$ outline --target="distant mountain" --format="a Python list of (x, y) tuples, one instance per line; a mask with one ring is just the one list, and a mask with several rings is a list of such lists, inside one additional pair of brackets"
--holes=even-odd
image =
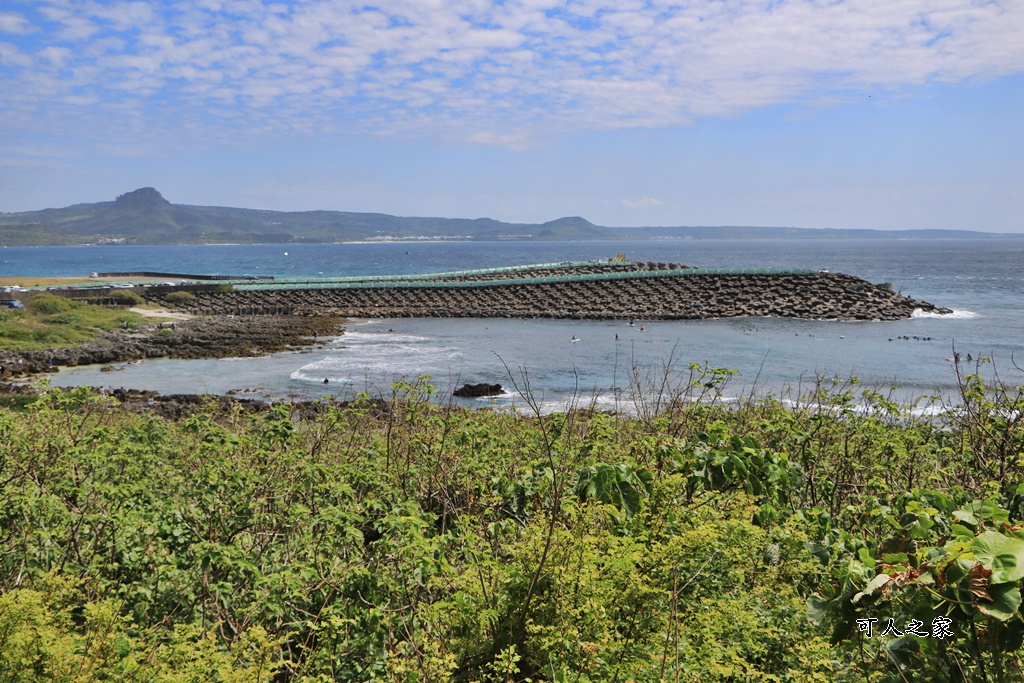
[(581, 218), (564, 218), (542, 224), (512, 224), (486, 218), (466, 219), (400, 217), (383, 214), (330, 211), (283, 212), (221, 207), (206, 207), (171, 204), (155, 188), (142, 188), (119, 196), (115, 201), (73, 205), (65, 208), (16, 213), (0, 213), (0, 245), (25, 245), (103, 243), (157, 244), (337, 242), (341, 241), (405, 239), (477, 239), (481, 240), (532, 239), (565, 240), (588, 239), (615, 239), (614, 232), (594, 225)]
[(488, 218), (462, 219), (427, 217), (401, 217), (384, 214), (331, 211), (284, 212), (222, 207), (204, 207), (169, 203), (155, 188), (145, 187), (121, 195), (112, 201), (17, 213), (0, 213), (0, 245), (27, 246), (93, 244), (318, 243), (349, 241), (422, 239), (523, 240), (714, 239), (783, 239), (987, 237), (997, 235), (967, 231), (916, 230), (906, 231), (834, 230), (758, 227), (668, 227), (616, 228), (598, 226), (580, 217), (566, 217), (540, 224), (507, 223)]
[(742, 226), (692, 226), (688, 227), (646, 227), (614, 229), (618, 238), (635, 239), (809, 239), (823, 240), (834, 239), (890, 239), (894, 240), (919, 239), (1014, 238), (1024, 238), (1024, 233), (995, 233), (964, 230), (923, 229), (893, 230), (813, 228)]

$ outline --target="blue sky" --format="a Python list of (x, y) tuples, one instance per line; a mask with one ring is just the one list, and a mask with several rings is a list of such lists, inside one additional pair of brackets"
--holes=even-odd
[(155, 186), (173, 203), (289, 210), (326, 209), (538, 222), (575, 214), (602, 225), (779, 225), (803, 227), (932, 228), (1024, 232), (1024, 0), (560, 0), (390, 0), (385, 2), (228, 0), (0, 0), (0, 211), (13, 212), (106, 200), (141, 186)]

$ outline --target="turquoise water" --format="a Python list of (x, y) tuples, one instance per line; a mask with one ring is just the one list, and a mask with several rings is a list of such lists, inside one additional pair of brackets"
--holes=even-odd
[[(647, 384), (667, 376), (674, 384), (686, 383), (691, 363), (739, 370), (726, 387), (727, 398), (754, 392), (782, 394), (817, 380), (857, 376), (866, 387), (898, 386), (900, 397), (950, 393), (956, 386), (952, 351), (993, 358), (994, 368), (1006, 382), (1024, 385), (1024, 375), (1012, 365), (1024, 358), (1024, 239), (911, 241), (693, 241), (557, 243), (437, 243), (0, 249), (0, 275), (82, 274), (107, 270), (156, 270), (234, 275), (329, 276), (432, 272), (528, 263), (605, 258), (624, 251), (629, 258), (713, 267), (824, 268), (886, 283), (910, 296), (955, 310), (952, 315), (886, 323), (811, 321), (755, 318), (681, 322), (637, 321), (633, 327), (622, 322), (526, 320), (405, 319), (351, 322), (344, 335), (310, 352), (280, 354), (264, 358), (197, 361), (149, 360), (109, 374), (90, 367), (63, 371), (53, 378), (54, 384), (114, 385), (175, 393), (239, 391), (251, 396), (304, 398), (367, 391), (385, 394), (394, 378), (430, 375), (443, 394), (465, 382), (497, 382), (509, 387), (526, 376), (533, 394), (553, 408), (578, 396), (612, 408), (622, 403), (636, 383)], [(516, 401), (513, 393), (473, 404)]]

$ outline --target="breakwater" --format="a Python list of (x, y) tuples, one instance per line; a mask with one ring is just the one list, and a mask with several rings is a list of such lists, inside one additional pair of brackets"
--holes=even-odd
[[(950, 311), (894, 292), (888, 287), (839, 273), (817, 272), (709, 272), (662, 264), (644, 264), (624, 268), (620, 265), (567, 275), (557, 267), (520, 271), (506, 275), (491, 273), (485, 278), (405, 278), (401, 281), (258, 285), (227, 291), (196, 291), (188, 302), (176, 302), (197, 315), (250, 315), (325, 312), (351, 317), (481, 317), (595, 319), (696, 319), (756, 316), (851, 320), (898, 320), (910, 317), (916, 309), (941, 313)], [(145, 296), (166, 304), (167, 291), (155, 290)]]

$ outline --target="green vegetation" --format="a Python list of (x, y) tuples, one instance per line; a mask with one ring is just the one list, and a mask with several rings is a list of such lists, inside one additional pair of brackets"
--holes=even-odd
[[(771, 398), (728, 408), (714, 400), (727, 371), (696, 368), (690, 388), (706, 400), (696, 404), (662, 393), (629, 419), (581, 409), (529, 416), (440, 405), (430, 384), (399, 382), (389, 396), (340, 405), (325, 400), (311, 414), (283, 404), (263, 412), (219, 411), (212, 404), (179, 422), (118, 410), (112, 401), (83, 391), (51, 391), (33, 404), (0, 412), (0, 681), (577, 681), (1003, 681), (1020, 679), (1022, 635), (1020, 583), (1024, 576), (1024, 392), (987, 388), (977, 374), (963, 378), (963, 407), (931, 422), (915, 419), (885, 396), (850, 385), (823, 389), (794, 410)], [(929, 633), (940, 616), (944, 639)]]
[(145, 301), (143, 297), (135, 292), (123, 290), (113, 290), (108, 293), (106, 298), (110, 300), (114, 305), (127, 306), (137, 306), (143, 304)]
[(140, 318), (137, 314), (83, 303), (63, 297), (42, 293), (33, 296), (27, 303), (26, 309), (20, 310), (8, 309), (0, 310), (0, 349), (19, 351), (30, 351), (71, 346), (95, 339), (102, 331), (121, 327), (126, 323), (133, 327)]
[(70, 233), (37, 217), (27, 217), (22, 221), (11, 223), (5, 222), (0, 219), (0, 246), (46, 246), (75, 245), (80, 244), (84, 241), (82, 236)]
[(28, 308), (31, 311), (38, 314), (56, 314), (65, 313), (73, 310), (78, 307), (78, 303), (71, 299), (50, 294), (41, 294), (33, 297), (30, 301)]
[(191, 292), (183, 291), (175, 291), (168, 294), (164, 297), (165, 301), (173, 306), (184, 307), (194, 302), (195, 296)]

